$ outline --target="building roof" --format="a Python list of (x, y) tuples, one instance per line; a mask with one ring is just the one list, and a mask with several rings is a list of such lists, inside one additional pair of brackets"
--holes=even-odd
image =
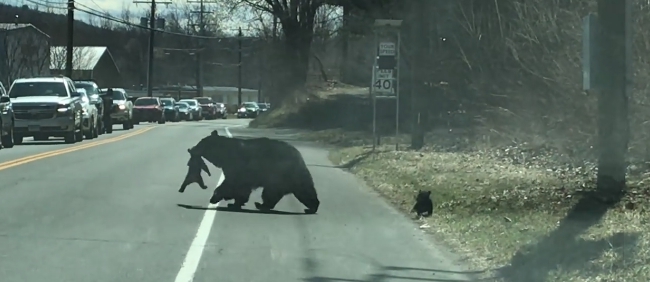
[(50, 36), (35, 26), (31, 24), (21, 23), (0, 23), (0, 31), (7, 31), (20, 29), (25, 28), (30, 28), (30, 27), (49, 38), (50, 38)]
[[(73, 70), (94, 70), (99, 61), (106, 52), (115, 64), (113, 57), (106, 46), (73, 46)], [(65, 46), (54, 46), (50, 48), (50, 69), (57, 70), (61, 70), (65, 69), (65, 58), (67, 51)]]

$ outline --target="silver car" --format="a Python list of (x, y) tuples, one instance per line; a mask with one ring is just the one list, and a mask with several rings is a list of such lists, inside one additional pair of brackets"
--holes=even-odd
[(182, 99), (178, 102), (183, 102), (189, 105), (190, 109), (190, 111), (192, 114), (194, 118), (194, 120), (198, 121), (203, 119), (203, 114), (201, 106), (199, 102), (195, 99)]

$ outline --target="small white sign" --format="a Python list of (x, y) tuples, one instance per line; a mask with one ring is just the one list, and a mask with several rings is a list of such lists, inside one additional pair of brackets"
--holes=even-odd
[(393, 70), (387, 69), (376, 69), (375, 72), (375, 79), (393, 79)]
[(392, 42), (382, 42), (380, 43), (379, 44), (379, 50), (378, 55), (381, 56), (395, 56), (396, 54), (396, 44)]

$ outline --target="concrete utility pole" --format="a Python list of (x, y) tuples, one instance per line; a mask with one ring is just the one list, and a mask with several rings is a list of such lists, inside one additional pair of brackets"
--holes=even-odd
[(74, 4), (74, 0), (68, 0), (67, 7), (67, 36), (66, 57), (65, 76), (72, 78), (73, 62), (74, 33), (74, 11), (75, 7)]
[(154, 46), (156, 11), (156, 4), (171, 4), (171, 1), (163, 2), (152, 0), (150, 1), (134, 1), (133, 3), (139, 4), (140, 3), (146, 4), (150, 4), (151, 9), (150, 13), (149, 22), (150, 36), (149, 34), (148, 57), (148, 64), (147, 87), (147, 96), (152, 98), (153, 94), (153, 81), (154, 59)]
[(627, 168), (626, 157), (628, 149), (629, 137), (628, 103), (629, 85), (632, 79), (630, 70), (631, 54), (631, 31), (630, 20), (631, 5), (630, 0), (598, 0), (598, 19), (596, 41), (597, 51), (597, 64), (596, 75), (598, 99), (598, 140), (599, 156), (597, 176), (597, 188), (606, 195), (616, 198), (625, 189), (626, 181), (625, 177)]
[[(197, 71), (197, 77), (196, 81), (197, 85), (197, 96), (203, 96), (203, 60), (202, 56), (203, 48), (203, 39), (198, 39), (199, 44), (196, 48), (200, 50), (196, 53)], [(199, 11), (193, 11), (192, 13), (199, 13), (199, 24), (198, 22), (200, 36), (206, 36), (206, 24), (204, 15), (213, 13), (210, 11), (205, 11), (205, 4), (212, 3), (218, 3), (215, 1), (199, 0), (197, 1), (188, 1), (188, 3), (199, 3)]]

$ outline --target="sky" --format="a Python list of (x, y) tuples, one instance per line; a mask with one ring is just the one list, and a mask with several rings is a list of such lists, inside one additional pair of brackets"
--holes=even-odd
[[(135, 23), (138, 23), (140, 16), (144, 16), (145, 12), (150, 9), (150, 4), (146, 3), (134, 3), (135, 0), (75, 0), (78, 8), (88, 10), (94, 12), (109, 13), (112, 17), (120, 18), (121, 13), (124, 8), (128, 8), (133, 16)], [(254, 16), (253, 13), (241, 11), (233, 13), (228, 13), (227, 8), (222, 4), (224, 0), (205, 0), (208, 4), (207, 10), (215, 12), (216, 15), (220, 15), (224, 20), (220, 22), (221, 28), (224, 33), (234, 35), (239, 27), (243, 28), (246, 36), (246, 29), (251, 27), (251, 22), (255, 23), (255, 21), (247, 20)], [(61, 14), (66, 13), (66, 6), (67, 0), (0, 0), (3, 2), (19, 6), (26, 5), (33, 7), (38, 6), (39, 10), (45, 11), (48, 10), (52, 12)], [(159, 3), (163, 1), (173, 2), (173, 4), (168, 6), (163, 4), (157, 6), (160, 13), (180, 7), (187, 7), (188, 4), (194, 6), (198, 9), (198, 4), (194, 3), (187, 3), (188, 0), (157, 0)], [(82, 12), (75, 12), (75, 18), (87, 22), (91, 16)], [(189, 0), (195, 2), (198, 0)]]
[[(124, 8), (128, 8), (135, 17), (142, 15), (151, 8), (149, 4), (141, 3), (134, 3), (134, 0), (75, 0), (78, 5), (77, 7), (82, 9), (99, 11), (103, 12), (107, 12), (113, 16), (119, 18), (121, 13)], [(3, 0), (3, 2), (18, 6), (23, 5), (34, 7), (38, 6), (40, 10), (44, 11), (48, 10), (53, 12), (62, 14), (66, 12), (65, 7), (68, 0)], [(163, 13), (167, 10), (172, 9), (178, 5), (188, 5), (187, 0), (167, 0), (174, 4), (168, 6), (163, 4), (157, 5), (158, 12)], [(241, 25), (245, 28), (248, 24), (236, 18), (232, 18), (221, 24), (227, 29), (233, 30)], [(87, 21), (91, 16), (82, 12), (78, 12), (74, 15), (78, 20)], [(207, 9), (215, 10), (214, 4), (208, 4), (213, 6)], [(207, 0), (205, 1), (215, 3), (215, 0)], [(198, 4), (191, 3), (198, 7)], [(157, 0), (161, 2), (165, 0)], [(194, 0), (189, 0), (193, 2)]]

